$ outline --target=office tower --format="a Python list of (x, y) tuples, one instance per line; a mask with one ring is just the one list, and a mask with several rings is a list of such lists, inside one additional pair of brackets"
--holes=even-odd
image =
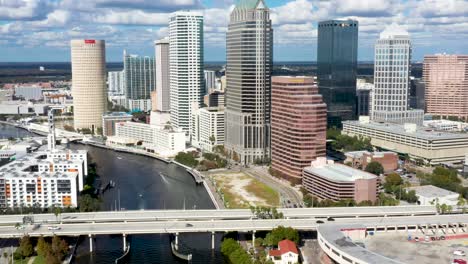
[(191, 12), (176, 12), (170, 19), (169, 26), (170, 46), (169, 50), (170, 64), (170, 99), (171, 121), (172, 126), (184, 130), (188, 136), (191, 128), (192, 108), (201, 107), (203, 102), (203, 97), (205, 94), (205, 87), (203, 70), (204, 66), (203, 59), (203, 16), (197, 13)]
[(426, 100), (427, 113), (430, 114), (445, 117), (456, 117), (465, 121), (468, 121), (468, 55), (456, 55), (438, 54), (436, 55), (429, 55), (424, 58), (423, 76), (426, 87), (425, 102)]
[(372, 107), (372, 95), (374, 87), (375, 86), (371, 83), (367, 83), (364, 79), (358, 79), (357, 82), (356, 90), (357, 104), (357, 115), (360, 116), (370, 116)]
[(74, 124), (74, 129), (90, 129), (96, 133), (96, 129), (102, 127), (102, 114), (106, 111), (107, 105), (106, 73), (105, 52), (105, 41), (101, 40), (71, 40), (71, 47), (72, 77), (72, 85)]
[(358, 33), (358, 21), (354, 20), (331, 20), (318, 23), (317, 72), (319, 91), (328, 107), (327, 122), (329, 127), (341, 127), (343, 121), (356, 119), (356, 89)]
[(422, 110), (410, 110), (409, 105), (411, 56), (412, 52), (411, 40), (408, 32), (395, 24), (392, 24), (380, 34), (380, 38), (375, 45), (374, 87), (372, 110), (372, 120), (379, 122), (386, 122), (403, 124), (404, 123), (411, 123), (422, 124), (424, 113)]
[(244, 0), (239, 2), (230, 15), (230, 22), (228, 27), (227, 40), (226, 94), (226, 138), (225, 147), (231, 154), (231, 158), (244, 164), (250, 164), (257, 161), (268, 161), (270, 156), (270, 131), (271, 77), (273, 50), (273, 30), (271, 26), (270, 12), (263, 0)]
[(208, 93), (216, 89), (216, 76), (215, 71), (213, 71), (205, 70), (204, 72), (205, 80), (205, 84), (206, 90)]
[(146, 100), (151, 99), (150, 94), (155, 88), (156, 83), (155, 80), (155, 61), (153, 57), (133, 55), (128, 54), (124, 50), (124, 55), (125, 95), (128, 100), (140, 100), (142, 99)]
[(425, 97), (425, 84), (422, 78), (420, 78), (410, 77), (410, 108), (415, 109), (420, 109), (425, 111), (426, 109), (425, 104), (426, 106)]
[(123, 95), (124, 93), (124, 71), (111, 71), (113, 72), (108, 72), (108, 92), (109, 96), (116, 96)]
[(165, 38), (155, 42), (156, 66), (156, 85), (155, 106), (157, 106), (151, 110), (156, 111), (166, 112), (170, 110), (170, 94), (169, 57), (169, 38)]
[(272, 77), (271, 114), (271, 159), (272, 169), (282, 177), (296, 183), (301, 184), (303, 168), (309, 166), (312, 161), (319, 157), (325, 157), (326, 151), (327, 107), (318, 91), (318, 88), (312, 77)]
[(225, 93), (220, 91), (214, 91), (204, 96), (204, 104), (208, 107), (220, 107), (220, 106), (224, 107), (225, 105)]

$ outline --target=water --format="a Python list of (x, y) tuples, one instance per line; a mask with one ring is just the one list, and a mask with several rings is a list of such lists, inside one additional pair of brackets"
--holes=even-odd
[[(121, 153), (73, 143), (70, 148), (81, 149), (87, 149), (91, 158), (97, 165), (97, 170), (104, 185), (111, 180), (116, 181), (116, 188), (106, 192), (103, 196), (102, 210), (111, 210), (118, 206), (118, 194), (120, 189), (120, 207), (130, 210), (149, 209), (182, 209), (185, 203), (185, 209), (215, 209), (204, 187), (196, 184), (192, 177), (183, 169), (173, 164), (166, 164), (160, 161), (147, 157)], [(170, 238), (168, 234), (160, 234), (156, 235), (136, 235), (130, 236), (131, 248), (129, 263), (187, 263), (173, 257), (170, 248)], [(97, 263), (114, 263), (115, 259), (123, 254), (122, 238), (119, 234), (114, 236), (97, 236), (93, 243), (94, 253), (89, 254), (89, 238), (83, 239), (78, 248), (74, 263), (80, 264)], [(207, 233), (179, 234), (179, 241), (182, 252), (194, 254), (192, 263), (223, 263), (219, 250), (221, 235), (218, 235), (216, 243), (217, 249), (213, 252), (211, 248), (211, 234)], [(27, 136), (28, 132), (14, 127), (0, 125), (0, 138), (7, 138), (11, 136)]]
[(26, 130), (20, 129), (13, 126), (8, 125), (0, 123), (0, 139), (7, 139), (11, 137), (16, 138), (21, 138), (37, 136), (32, 133), (31, 133)]

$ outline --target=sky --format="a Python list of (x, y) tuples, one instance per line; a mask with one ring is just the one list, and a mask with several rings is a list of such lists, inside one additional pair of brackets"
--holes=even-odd
[[(180, 10), (198, 10), (204, 14), (204, 29), (205, 61), (225, 61), (225, 36), (230, 15), (236, 0), (0, 0), (0, 62), (53, 62), (70, 61), (69, 40), (74, 39), (105, 39), (107, 62), (121, 62), (124, 49), (133, 54), (154, 56), (153, 42), (168, 35), (168, 21), (171, 13)], [(350, 18), (359, 20), (359, 44), (358, 57), (360, 61), (373, 61), (374, 44), (380, 32), (393, 23), (399, 25), (409, 31), (413, 42), (413, 61), (421, 61), (426, 54), (444, 53), (453, 54), (468, 54), (468, 0), (265, 0), (266, 5), (270, 8), (274, 31), (274, 61), (316, 61), (317, 22), (330, 19), (341, 19)]]

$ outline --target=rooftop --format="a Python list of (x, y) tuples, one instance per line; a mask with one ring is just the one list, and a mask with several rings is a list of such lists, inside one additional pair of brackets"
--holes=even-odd
[(438, 197), (442, 197), (454, 195), (458, 195), (457, 193), (450, 191), (431, 185), (425, 185), (423, 186), (409, 187), (408, 190), (415, 190), (417, 195), (428, 198)]
[(236, 7), (236, 8), (243, 9), (249, 9), (262, 8), (266, 8), (266, 5), (263, 0), (237, 0)]
[(352, 182), (356, 180), (363, 179), (373, 179), (377, 177), (370, 173), (356, 169), (340, 164), (335, 163), (331, 161), (327, 161), (326, 164), (320, 163), (314, 164), (314, 161), (311, 166), (304, 168), (304, 172), (305, 171), (315, 175), (328, 179), (332, 181), (345, 182)]
[(464, 133), (455, 133), (435, 131), (431, 129), (423, 127), (416, 127), (416, 132), (410, 132), (406, 131), (404, 125), (398, 124), (370, 122), (350, 121), (344, 121), (343, 124), (345, 125), (347, 124), (383, 131), (390, 133), (413, 137), (426, 140), (434, 140), (457, 139), (464, 139), (468, 140), (468, 134)]
[(279, 250), (281, 251), (281, 254), (283, 254), (287, 253), (292, 252), (296, 254), (298, 254), (298, 251), (296, 245), (293, 241), (289, 240), (285, 239), (287, 240), (283, 240), (278, 243)]

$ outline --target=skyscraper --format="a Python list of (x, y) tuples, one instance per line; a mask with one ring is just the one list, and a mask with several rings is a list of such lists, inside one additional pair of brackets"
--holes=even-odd
[(113, 72), (108, 72), (108, 92), (109, 96), (113, 96), (120, 95), (124, 94), (124, 71), (111, 71)]
[(128, 54), (124, 50), (124, 58), (125, 94), (127, 99), (131, 100), (150, 99), (151, 92), (155, 89), (156, 82), (155, 81), (155, 61), (153, 57), (133, 55)]
[(156, 108), (151, 110), (156, 111), (166, 112), (170, 110), (170, 95), (169, 58), (169, 38), (165, 38), (155, 42), (156, 66)]
[(107, 107), (106, 71), (105, 54), (105, 41), (101, 40), (72, 40), (71, 43), (72, 82), (72, 86), (74, 122), (74, 129), (90, 129), (97, 133), (96, 129), (102, 127), (102, 116)]
[(409, 107), (411, 56), (412, 52), (412, 47), (410, 37), (408, 32), (399, 26), (392, 24), (385, 29), (380, 35), (380, 37), (375, 46), (374, 87), (375, 85), (372, 102), (372, 120), (379, 122), (386, 122), (403, 124), (404, 123), (411, 123), (422, 124), (424, 114), (424, 110), (410, 110)]
[(216, 76), (215, 71), (204, 70), (205, 81), (206, 89), (208, 93), (216, 89)]
[(169, 24), (169, 30), (170, 46), (169, 50), (170, 64), (170, 99), (171, 123), (173, 127), (183, 129), (189, 136), (191, 127), (192, 108), (201, 107), (203, 102), (203, 97), (205, 93), (203, 53), (203, 16), (197, 13), (191, 12), (176, 12), (171, 16)]
[(438, 54), (434, 55), (425, 56), (424, 61), (423, 76), (426, 87), (425, 94), (425, 100), (427, 109), (427, 113), (444, 117), (455, 117), (468, 121), (468, 55), (454, 55)]
[(309, 77), (274, 77), (272, 78), (271, 143), (271, 159), (272, 169), (281, 176), (295, 183), (301, 183), (303, 168), (309, 166), (312, 161), (319, 157), (325, 157), (326, 150), (327, 106), (323, 101), (313, 78)]
[(356, 119), (356, 89), (358, 33), (358, 21), (354, 20), (331, 20), (318, 23), (318, 33), (317, 62), (318, 66), (317, 73), (319, 91), (328, 107), (327, 120), (329, 127), (341, 127), (341, 122), (343, 121)]
[(231, 14), (227, 37), (226, 97), (226, 149), (230, 152), (233, 159), (245, 164), (249, 164), (259, 160), (268, 160), (270, 156), (270, 133), (271, 85), (271, 76), (273, 53), (273, 34), (269, 10), (263, 0), (240, 0)]

